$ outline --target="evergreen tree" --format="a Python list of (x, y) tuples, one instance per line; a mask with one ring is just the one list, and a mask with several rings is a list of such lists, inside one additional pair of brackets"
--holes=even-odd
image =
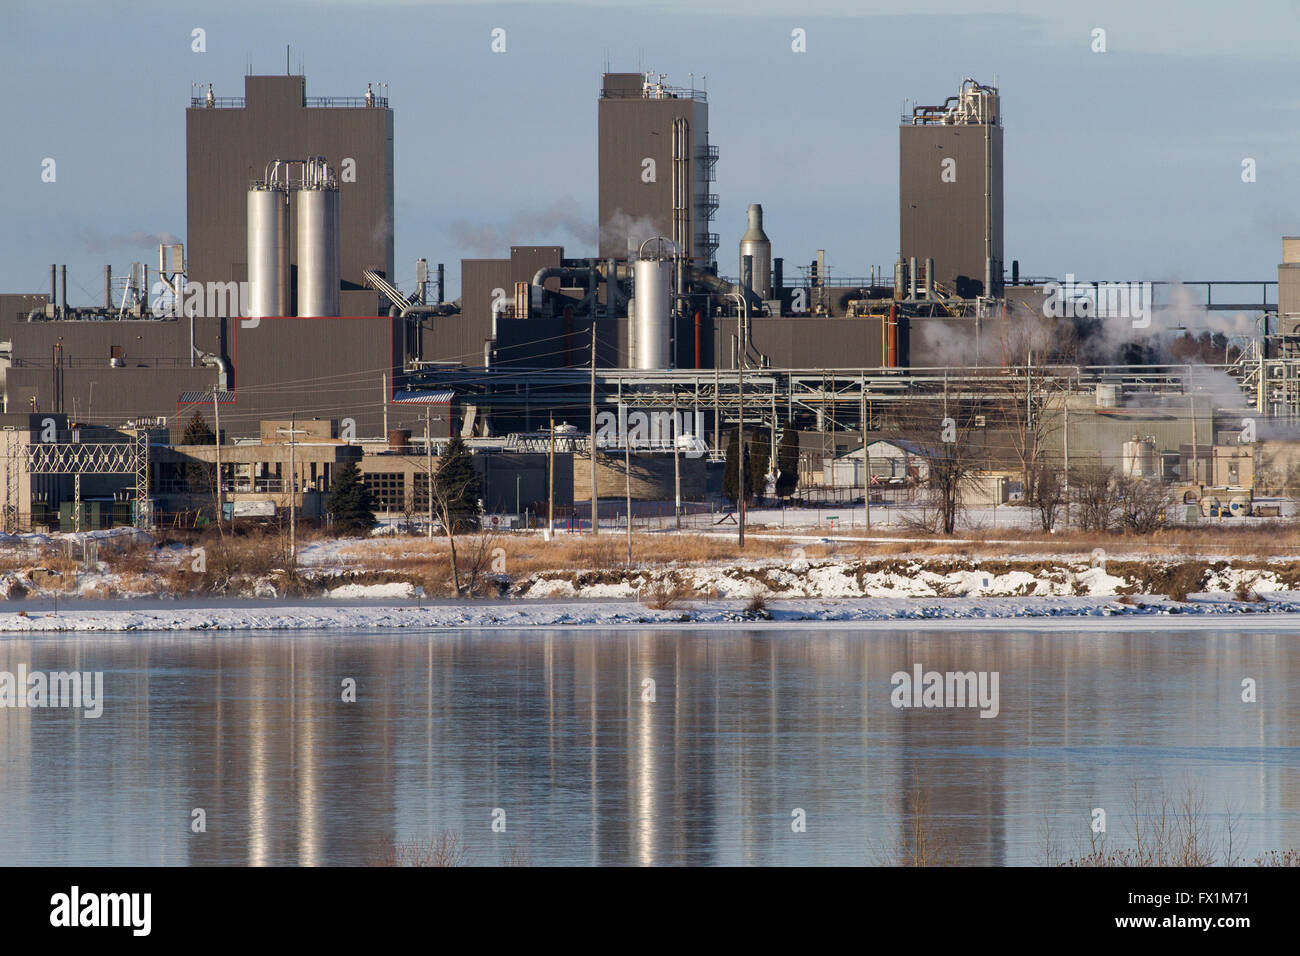
[(332, 486), (325, 503), (326, 510), (332, 515), (335, 529), (340, 533), (365, 533), (376, 525), (372, 497), (363, 480), (357, 464), (350, 461), (337, 470)]
[[(738, 464), (739, 460), (738, 449), (739, 436), (738, 431), (731, 431), (726, 448), (722, 488), (723, 495), (734, 504), (738, 501)], [(747, 439), (745, 461), (746, 483), (752, 490), (753, 484), (751, 458), (749, 447), (750, 443)]]
[(472, 456), (461, 437), (452, 437), (441, 456), (434, 477), (435, 503), (439, 510), (445, 509), (453, 524), (452, 530), (457, 532), (477, 530), (480, 526), (481, 510), (479, 499), (481, 495), (480, 481), (474, 466)]
[(747, 441), (749, 456), (746, 460), (746, 482), (749, 488), (751, 498), (758, 499), (765, 497), (771, 458), (771, 432), (757, 429)]
[(778, 444), (777, 463), (780, 474), (777, 483), (777, 494), (782, 497), (787, 497), (793, 494), (798, 484), (799, 448), (798, 432), (788, 424), (783, 432)]
[[(187, 492), (192, 495), (215, 494), (215, 464), (191, 459), (184, 467), (185, 484)], [(183, 434), (182, 445), (200, 445), (215, 444), (215, 435), (208, 427), (200, 411), (196, 409)]]
[(184, 431), (181, 444), (191, 445), (215, 444), (215, 435), (208, 426), (200, 411), (196, 409)]

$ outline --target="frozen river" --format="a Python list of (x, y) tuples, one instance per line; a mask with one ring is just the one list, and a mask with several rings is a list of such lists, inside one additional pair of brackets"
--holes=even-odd
[[(103, 673), (102, 715), (76, 707), (0, 707), (0, 864), (351, 864), (376, 859), (391, 845), (454, 834), (474, 864), (521, 858), (532, 864), (867, 864), (899, 859), (917, 819), (958, 863), (1042, 864), (1048, 835), (1067, 856), (1083, 847), (1095, 809), (1104, 808), (1115, 847), (1127, 843), (1135, 786), (1145, 801), (1197, 790), (1210, 828), (1231, 808), (1241, 853), (1300, 846), (1300, 656), (1293, 622), (1234, 630), (1232, 620), (1178, 631), (1168, 619), (1072, 629), (1069, 621), (1024, 632), (1001, 628), (701, 628), (351, 631), (347, 632), (0, 635), (0, 692), (6, 674)], [(923, 685), (929, 673), (982, 675), (985, 705), (899, 707), (900, 675), (919, 671)], [(946, 683), (934, 699), (957, 704)]]

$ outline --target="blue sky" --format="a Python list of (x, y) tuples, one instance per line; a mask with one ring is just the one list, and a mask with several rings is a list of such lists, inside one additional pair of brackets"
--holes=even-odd
[[(451, 295), (458, 290), (460, 257), (505, 253), (509, 242), (561, 242), (572, 256), (592, 252), (596, 211), (596, 93), (607, 54), (613, 70), (653, 69), (684, 85), (707, 74), (712, 142), (718, 146), (720, 262), (729, 271), (750, 201), (764, 204), (766, 228), (789, 273), (824, 247), (833, 273), (865, 276), (873, 265), (890, 268), (898, 247), (897, 126), (904, 99), (939, 104), (969, 75), (1002, 87), (1005, 130), (1006, 255), (1020, 260), (1023, 274), (1103, 279), (1261, 279), (1274, 277), (1282, 235), (1300, 233), (1300, 98), (1293, 52), (1300, 40), (1300, 6), (1292, 2), (962, 3), (931, 0), (874, 3), (804, 0), (531, 3), (306, 2), (5, 2), (0, 119), (8, 135), (0, 153), (0, 291), (44, 291), (50, 262), (68, 262), (71, 300), (99, 302), (105, 262), (120, 275), (132, 259), (156, 263), (156, 235), (185, 233), (184, 116), (192, 83), (213, 83), (217, 95), (241, 95), (244, 72), (282, 72), (289, 43), (293, 68), (305, 67), (309, 95), (360, 95), (368, 82), (386, 82), (395, 113), (396, 247), (399, 284), (411, 286), (417, 256), (447, 263)], [(790, 33), (796, 26), (807, 31), (807, 53), (791, 52)], [(40, 182), (43, 158), (57, 160), (57, 183)], [(491, 30), (506, 29), (507, 53), (491, 53)], [(207, 52), (191, 52), (191, 30), (205, 29)], [(1107, 53), (1091, 51), (1093, 28), (1106, 30)], [(1256, 160), (1257, 181), (1242, 183), (1242, 160)]]

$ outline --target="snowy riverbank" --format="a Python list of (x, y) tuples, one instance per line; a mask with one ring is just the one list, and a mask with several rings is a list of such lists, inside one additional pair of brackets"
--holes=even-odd
[(631, 601), (579, 602), (498, 601), (433, 604), (384, 603), (352, 604), (326, 600), (298, 600), (280, 603), (190, 606), (160, 602), (123, 602), (123, 606), (36, 608), (0, 612), (0, 633), (175, 631), (266, 631), (573, 627), (612, 628), (640, 627), (939, 627), (1010, 629), (1102, 627), (1113, 630), (1128, 626), (1199, 627), (1262, 627), (1300, 630), (1300, 599), (1272, 597), (1264, 601), (1239, 602), (1230, 595), (1206, 593), (1178, 603), (1165, 598), (1137, 598), (1131, 605), (1111, 599), (1088, 597), (796, 600), (771, 602), (763, 609), (751, 611), (743, 601), (699, 601), (668, 609), (652, 609)]

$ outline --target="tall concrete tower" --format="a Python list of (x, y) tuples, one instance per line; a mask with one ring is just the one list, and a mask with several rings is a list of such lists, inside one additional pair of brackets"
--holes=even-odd
[(997, 294), (1001, 284), (1003, 257), (1003, 137), (998, 89), (966, 79), (957, 95), (948, 98), (942, 106), (918, 106), (902, 120), (900, 131), (900, 254), (904, 262), (934, 260), (934, 279), (946, 294), (967, 297), (982, 294)]
[(719, 239), (710, 229), (719, 202), (711, 190), (718, 151), (708, 142), (708, 108), (704, 91), (666, 86), (664, 74), (605, 73), (598, 108), (600, 257), (626, 258), (644, 239), (660, 234), (673, 240), (686, 255), (702, 265), (714, 261)]
[[(338, 236), (341, 275), (340, 308), (344, 315), (375, 315), (377, 300), (375, 293), (364, 289), (363, 269), (373, 269), (393, 278), (394, 262), (393, 211), (393, 114), (385, 98), (368, 91), (364, 96), (307, 98), (303, 75), (258, 76), (245, 76), (243, 98), (195, 97), (186, 113), (187, 178), (187, 249), (190, 281), (238, 282), (248, 279), (247, 193), (251, 182), (263, 179), (269, 163), (323, 157), (337, 174), (339, 215)], [(288, 285), (295, 289), (300, 256), (295, 222), (288, 229), (289, 256), (294, 272)]]

